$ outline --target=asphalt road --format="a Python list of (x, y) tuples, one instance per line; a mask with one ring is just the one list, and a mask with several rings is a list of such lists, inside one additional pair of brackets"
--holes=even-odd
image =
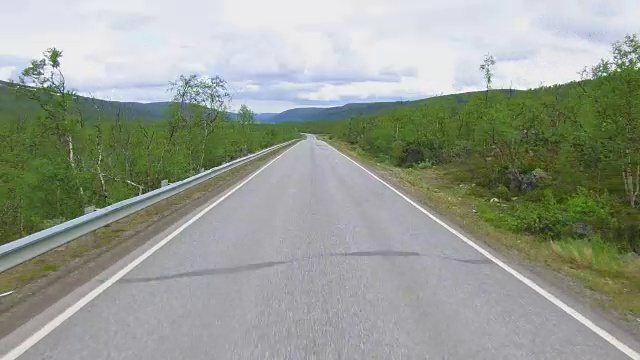
[(26, 350), (20, 359), (339, 359), (628, 359), (620, 350), (451, 233), (394, 192), (321, 141), (310, 138), (298, 144), (184, 230), (106, 290)]

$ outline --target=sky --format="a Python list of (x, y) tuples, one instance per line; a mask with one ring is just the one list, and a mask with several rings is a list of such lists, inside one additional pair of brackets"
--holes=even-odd
[(256, 112), (278, 112), (295, 107), (340, 105), (345, 103), (412, 99), (481, 89), (485, 85), (478, 67), (487, 52), (496, 58), (493, 86), (523, 89), (575, 80), (583, 67), (609, 56), (611, 43), (629, 34), (639, 32), (640, 1), (634, 0), (332, 0), (313, 1), (293, 0), (60, 0), (12, 0), (1, 2), (0, 43), (0, 79), (15, 78), (31, 59), (39, 58), (45, 49), (55, 46), (63, 51), (62, 67), (69, 85), (81, 93), (112, 100), (148, 102), (168, 100), (167, 83), (182, 74), (218, 75), (227, 80), (233, 97), (232, 108), (237, 109), (243, 102)]

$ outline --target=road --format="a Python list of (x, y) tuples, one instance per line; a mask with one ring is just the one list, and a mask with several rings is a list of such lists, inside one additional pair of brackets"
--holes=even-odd
[(183, 230), (84, 306), (77, 307), (66, 321), (48, 328), (40, 341), (31, 341), (19, 359), (392, 359), (629, 359), (622, 351), (480, 253), (322, 141), (310, 137), (296, 145)]

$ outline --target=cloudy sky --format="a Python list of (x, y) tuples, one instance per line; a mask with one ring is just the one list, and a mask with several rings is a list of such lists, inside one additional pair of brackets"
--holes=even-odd
[(574, 80), (580, 68), (608, 55), (611, 43), (629, 33), (639, 32), (640, 0), (323, 0), (319, 1), (285, 0), (6, 0), (0, 6), (3, 16), (0, 25), (0, 78), (5, 79), (15, 75), (46, 48), (54, 46), (64, 50), (63, 67), (70, 85), (81, 92), (108, 99), (146, 102), (167, 100), (166, 86), (169, 80), (188, 73), (219, 75), (229, 81), (234, 97), (234, 109), (244, 102), (257, 112), (277, 112), (298, 106), (324, 106), (364, 101), (412, 99), (477, 89), (483, 86), (478, 67), (485, 53), (490, 52), (497, 58), (495, 87), (527, 88)]

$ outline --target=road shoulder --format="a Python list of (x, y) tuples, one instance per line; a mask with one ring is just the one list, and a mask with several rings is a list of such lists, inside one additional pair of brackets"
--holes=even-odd
[[(606, 297), (588, 288), (577, 279), (561, 272), (556, 271), (543, 262), (508, 246), (508, 243), (493, 241), (491, 229), (478, 225), (471, 208), (461, 211), (458, 204), (454, 203), (451, 198), (451, 194), (444, 193), (440, 189), (430, 188), (428, 183), (417, 183), (403, 175), (402, 170), (379, 162), (367, 155), (358, 153), (345, 144), (338, 141), (321, 138), (339, 151), (356, 161), (362, 166), (422, 206), (448, 225), (468, 237), (474, 242), (537, 283), (544, 284), (544, 288), (624, 342), (628, 342), (637, 350), (640, 343), (640, 320), (618, 313), (610, 306), (603, 306), (607, 301)], [(434, 196), (437, 192), (438, 200), (434, 202)]]

